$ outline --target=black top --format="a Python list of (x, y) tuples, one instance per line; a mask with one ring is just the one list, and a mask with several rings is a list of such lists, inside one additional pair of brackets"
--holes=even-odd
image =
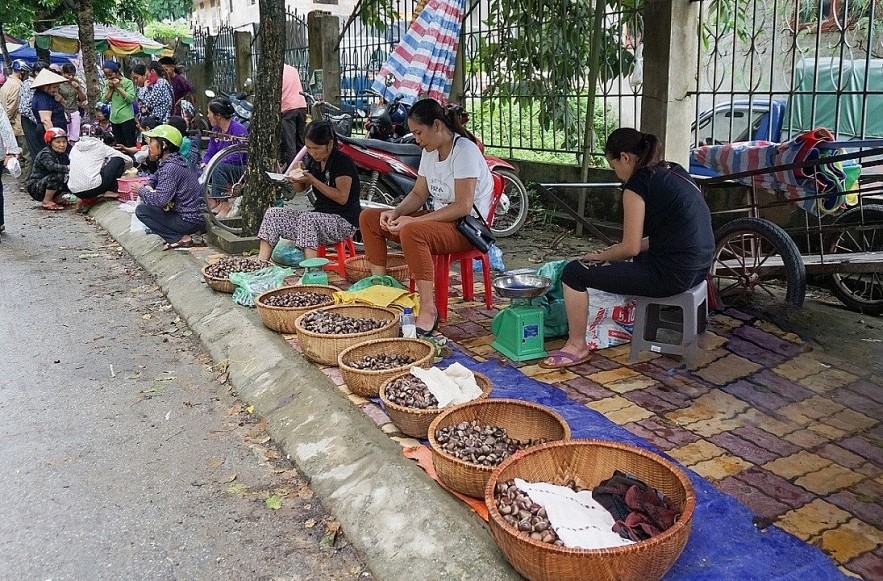
[(683, 167), (674, 163), (665, 162), (657, 166), (639, 169), (624, 185), (624, 189), (632, 190), (645, 201), (644, 236), (649, 237), (649, 249), (647, 255), (651, 265), (664, 271), (687, 272), (709, 269), (712, 263), (715, 245), (709, 209), (698, 187)]
[(55, 100), (54, 96), (46, 92), (39, 90), (35, 90), (32, 101), (32, 110), (39, 126), (42, 126), (39, 111), (52, 111), (51, 121), (54, 128), (55, 127), (67, 130), (67, 121), (63, 105)]
[(348, 176), (352, 178), (349, 196), (345, 204), (339, 204), (321, 193), (317, 188), (313, 189), (316, 196), (315, 211), (323, 213), (340, 215), (356, 228), (359, 224), (359, 214), (361, 209), (359, 201), (360, 187), (359, 177), (355, 164), (349, 156), (336, 149), (331, 152), (323, 171), (319, 162), (308, 156), (305, 160), (305, 169), (325, 184), (336, 188), (335, 182), (337, 177)]

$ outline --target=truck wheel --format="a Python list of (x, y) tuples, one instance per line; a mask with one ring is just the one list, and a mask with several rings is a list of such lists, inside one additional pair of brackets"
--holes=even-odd
[(493, 224), (491, 229), (497, 237), (508, 237), (520, 230), (526, 219), (528, 211), (528, 196), (526, 188), (519, 178), (511, 171), (499, 169), (493, 172), (504, 179), (504, 192), (495, 212)]
[[(872, 205), (850, 208), (835, 220), (835, 225), (847, 227), (841, 232), (837, 233), (827, 248), (831, 254), (837, 254), (861, 252), (883, 252), (883, 205)], [(883, 314), (883, 273), (836, 273), (831, 276), (833, 294), (845, 305), (852, 310), (872, 315)]]
[(718, 295), (722, 297), (747, 296), (760, 290), (773, 297), (772, 280), (783, 280), (787, 283), (785, 302), (799, 306), (804, 303), (806, 291), (806, 270), (796, 245), (783, 229), (768, 220), (756, 218), (740, 218), (724, 225), (715, 233), (716, 249), (711, 269)]

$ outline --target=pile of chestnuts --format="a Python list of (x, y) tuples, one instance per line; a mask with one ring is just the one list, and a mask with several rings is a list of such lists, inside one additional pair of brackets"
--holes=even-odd
[(220, 259), (216, 262), (206, 267), (205, 272), (210, 276), (222, 279), (228, 279), (230, 274), (238, 272), (253, 272), (261, 269), (270, 266), (269, 262), (241, 256), (228, 256)]
[(363, 370), (388, 370), (406, 366), (414, 363), (415, 359), (407, 354), (399, 354), (389, 355), (384, 353), (380, 353), (375, 355), (365, 355), (361, 358), (351, 361), (347, 361), (346, 365), (353, 368)]
[(261, 301), (267, 305), (277, 307), (302, 308), (332, 304), (334, 300), (332, 296), (313, 292), (300, 292), (292, 291), (290, 292), (280, 293), (266, 297)]
[[(526, 533), (534, 540), (560, 546), (565, 545), (558, 537), (551, 525), (544, 508), (530, 500), (529, 496), (515, 485), (514, 480), (510, 480), (503, 482), (498, 482), (495, 487), (494, 494), (497, 508), (506, 522), (520, 532)], [(571, 485), (575, 491), (580, 490)]]
[(466, 462), (483, 466), (495, 466), (519, 450), (538, 444), (545, 443), (543, 439), (518, 440), (509, 437), (505, 428), (480, 423), (477, 419), (439, 428), (436, 432), (435, 437), (442, 450), (448, 454)]
[(404, 407), (420, 409), (438, 409), (438, 401), (432, 394), (424, 382), (413, 375), (409, 374), (391, 381), (387, 386), (385, 394), (389, 401)]
[(348, 317), (337, 313), (324, 310), (317, 310), (305, 314), (301, 320), (301, 324), (304, 330), (318, 334), (337, 335), (353, 334), (371, 331), (384, 327), (389, 322), (364, 317), (356, 318)]

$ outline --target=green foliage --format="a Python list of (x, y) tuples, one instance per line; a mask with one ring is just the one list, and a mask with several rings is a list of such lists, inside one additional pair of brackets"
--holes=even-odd
[(184, 21), (170, 22), (152, 21), (145, 25), (144, 30), (144, 34), (148, 37), (162, 41), (171, 41), (177, 38), (188, 36), (190, 32), (189, 26)]
[[(157, 20), (173, 20), (187, 18), (191, 13), (193, 4), (191, 0), (146, 0), (146, 3), (149, 15)], [(173, 37), (164, 37), (167, 38), (175, 38)]]
[(391, 0), (364, 0), (357, 8), (361, 7), (358, 13), (358, 18), (363, 25), (370, 30), (375, 29), (380, 32), (384, 32), (390, 23), (398, 20), (398, 13)]

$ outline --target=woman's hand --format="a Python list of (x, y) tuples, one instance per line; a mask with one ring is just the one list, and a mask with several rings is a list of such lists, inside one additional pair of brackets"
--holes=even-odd
[(388, 231), (393, 234), (398, 234), (401, 230), (407, 223), (415, 221), (415, 217), (404, 215), (389, 221), (387, 228)]
[(294, 184), (309, 186), (313, 184), (314, 176), (308, 172), (304, 171), (302, 173), (294, 175), (286, 175), (286, 180)]
[(382, 229), (387, 231), (392, 232), (391, 228), (392, 223), (396, 221), (396, 217), (395, 210), (388, 210), (380, 213), (380, 225)]

